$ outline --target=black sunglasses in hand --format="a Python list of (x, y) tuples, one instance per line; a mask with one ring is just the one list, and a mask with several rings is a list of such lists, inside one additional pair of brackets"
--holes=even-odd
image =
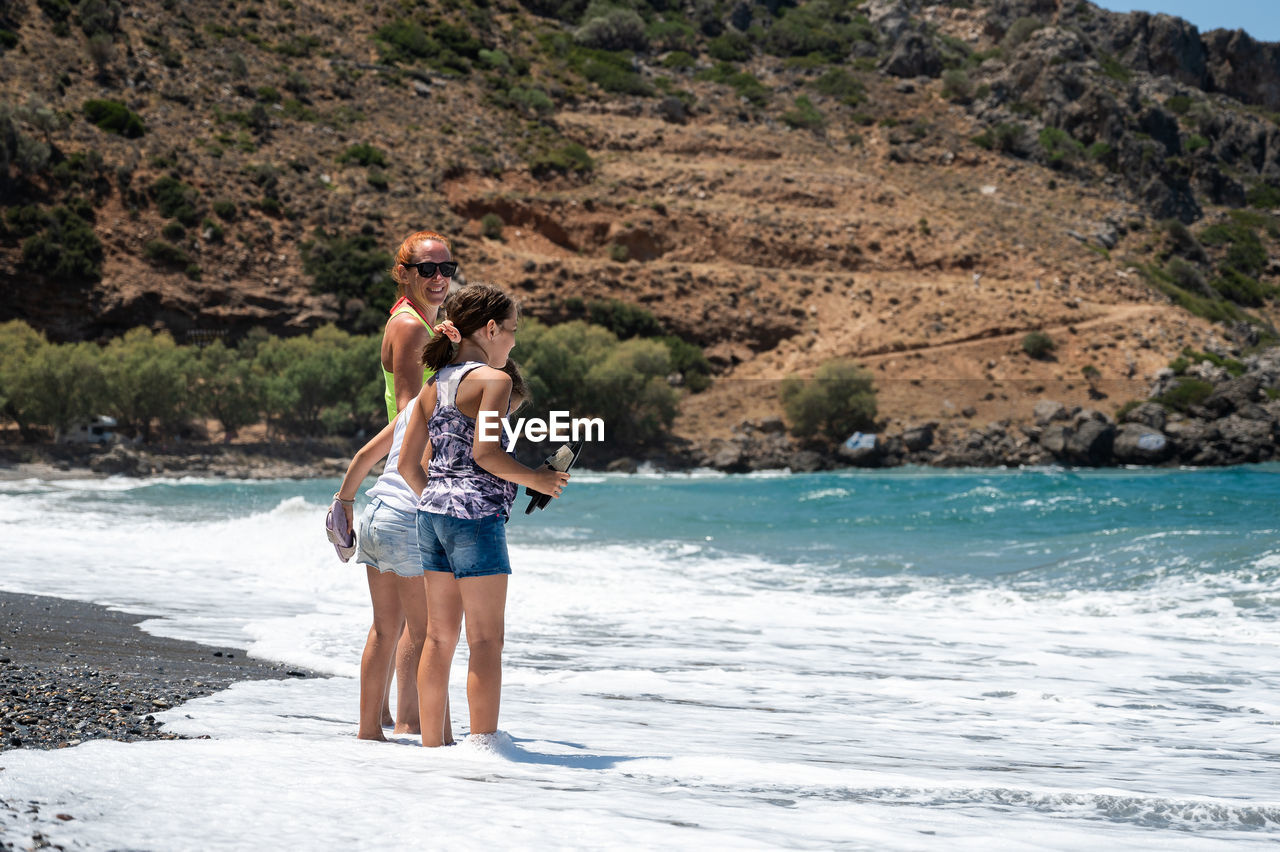
[(458, 263), (454, 261), (447, 261), (438, 263), (431, 261), (422, 261), (424, 262), (401, 264), (407, 268), (415, 268), (420, 276), (427, 279), (433, 278), (438, 269), (441, 276), (445, 278), (451, 278), (456, 274), (458, 267)]

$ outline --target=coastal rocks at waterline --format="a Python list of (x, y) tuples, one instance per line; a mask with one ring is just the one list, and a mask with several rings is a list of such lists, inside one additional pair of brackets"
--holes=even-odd
[[(1124, 408), (1116, 419), (1099, 410), (1041, 400), (1034, 406), (1032, 422), (1019, 425), (1007, 420), (964, 431), (932, 422), (910, 426), (899, 433), (857, 434), (833, 451), (802, 445), (788, 435), (780, 417), (740, 424), (729, 439), (717, 439), (689, 462), (729, 472), (787, 469), (797, 472), (847, 467), (878, 468), (908, 464), (941, 467), (985, 467), (1054, 464), (1087, 467), (1122, 465), (1169, 465), (1218, 466), (1280, 460), (1280, 347), (1245, 358), (1240, 376), (1207, 360), (1186, 367), (1180, 375), (1169, 369), (1158, 372), (1148, 393), (1152, 399)], [(1178, 399), (1177, 390), (1187, 381), (1199, 384), (1199, 402), (1182, 404), (1174, 411), (1153, 399)]]

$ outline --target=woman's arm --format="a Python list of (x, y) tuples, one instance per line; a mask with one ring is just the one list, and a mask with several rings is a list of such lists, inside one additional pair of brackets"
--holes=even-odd
[(432, 380), (422, 387), (418, 395), (418, 400), (411, 417), (409, 417), (399, 456), (398, 471), (412, 490), (420, 495), (427, 485), (427, 474), (423, 462), (429, 458), (428, 452), (430, 447), (428, 425), (429, 418), (435, 409), (437, 386)]
[(397, 411), (402, 410), (419, 392), (422, 387), (423, 375), (422, 350), (431, 337), (428, 330), (412, 316), (406, 313), (392, 318), (387, 325), (385, 334), (390, 344), (391, 365)]
[(511, 395), (512, 382), (510, 376), (500, 371), (481, 368), (471, 375), (486, 373), (477, 379), (483, 383), (473, 442), (473, 455), (477, 464), (482, 468), (495, 476), (557, 498), (571, 475), (545, 467), (534, 470), (517, 461), (503, 449), (503, 436), (500, 431), (498, 440), (482, 440), (481, 416), (490, 423), (497, 423), (507, 409)]
[(352, 528), (353, 514), (353, 507), (356, 490), (372, 469), (373, 465), (389, 453), (393, 441), (394, 421), (389, 424), (359, 450), (355, 454), (348, 467), (339, 489), (335, 496), (339, 499), (348, 522), (348, 528)]

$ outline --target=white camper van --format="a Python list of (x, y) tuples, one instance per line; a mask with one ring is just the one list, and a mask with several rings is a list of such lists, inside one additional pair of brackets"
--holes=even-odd
[(100, 415), (94, 419), (82, 422), (73, 426), (64, 437), (64, 441), (70, 443), (110, 443), (116, 438), (114, 431), (118, 421), (108, 416)]

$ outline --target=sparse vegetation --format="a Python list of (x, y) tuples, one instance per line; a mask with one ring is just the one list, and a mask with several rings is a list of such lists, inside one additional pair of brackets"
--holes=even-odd
[(1042, 331), (1034, 331), (1024, 335), (1020, 346), (1027, 355), (1035, 359), (1045, 359), (1056, 349), (1056, 344), (1048, 334)]
[(484, 215), (481, 220), (481, 230), (484, 237), (491, 239), (498, 240), (502, 239), (504, 224), (502, 218), (495, 213), (490, 212)]
[(814, 130), (820, 129), (826, 124), (826, 119), (807, 96), (796, 97), (793, 109), (787, 111), (781, 117), (783, 122), (792, 128)]
[(337, 158), (338, 163), (345, 164), (353, 162), (366, 167), (371, 166), (385, 167), (389, 165), (385, 152), (369, 143), (358, 143), (350, 146)]
[(146, 129), (140, 117), (129, 110), (127, 106), (117, 101), (98, 99), (86, 101), (83, 106), (83, 113), (89, 121), (104, 130), (130, 138), (138, 138), (145, 134)]
[(855, 431), (869, 431), (874, 429), (877, 410), (875, 389), (871, 375), (851, 361), (838, 359), (821, 364), (812, 379), (805, 380), (792, 376), (783, 381), (780, 391), (781, 402), (793, 435), (805, 439), (820, 437), (833, 444), (842, 441)]

